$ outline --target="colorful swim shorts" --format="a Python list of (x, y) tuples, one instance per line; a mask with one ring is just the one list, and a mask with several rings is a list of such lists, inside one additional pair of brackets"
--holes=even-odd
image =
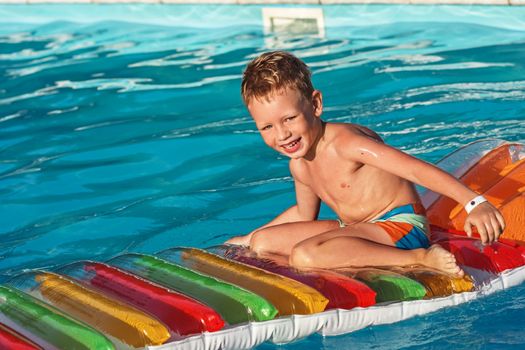
[[(409, 249), (426, 248), (430, 247), (428, 236), (430, 230), (428, 221), (425, 215), (425, 209), (421, 204), (415, 203), (402, 206), (393, 209), (383, 215), (379, 218), (371, 221), (385, 230), (390, 237), (397, 248), (411, 250)], [(339, 219), (340, 226), (344, 228), (345, 224)]]
[(416, 203), (398, 207), (391, 210), (379, 218), (371, 221), (385, 230), (390, 236), (396, 247), (403, 249), (407, 249), (428, 248), (430, 244), (428, 239), (429, 229), (428, 221), (425, 215), (425, 209), (421, 204)]

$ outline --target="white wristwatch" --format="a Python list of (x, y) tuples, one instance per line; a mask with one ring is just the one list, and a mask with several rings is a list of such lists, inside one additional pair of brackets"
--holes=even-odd
[(471, 211), (479, 205), (484, 202), (487, 202), (487, 199), (481, 195), (479, 195), (471, 200), (465, 205), (465, 209), (468, 214), (470, 214)]

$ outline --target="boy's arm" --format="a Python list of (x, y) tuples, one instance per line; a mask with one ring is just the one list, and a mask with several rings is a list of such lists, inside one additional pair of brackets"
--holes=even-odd
[[(361, 136), (355, 136), (344, 146), (344, 156), (356, 161), (379, 168), (453, 199), (465, 207), (471, 200), (479, 195), (470, 189), (453, 176), (433, 165), (418, 159), (389, 146)], [(492, 204), (486, 202), (480, 204), (473, 209), (467, 217), (464, 228), (468, 235), (472, 236), (472, 226), (476, 227), (483, 244), (495, 242), (501, 234), (505, 226), (503, 216)]]
[(287, 209), (271, 221), (255, 230), (257, 231), (263, 228), (291, 222), (306, 221), (312, 221), (317, 219), (320, 208), (320, 199), (310, 188), (310, 187), (302, 183), (296, 179), (294, 182), (295, 186), (297, 204)]
[[(254, 230), (247, 235), (243, 236), (234, 237), (226, 241), (225, 243), (249, 246), (252, 235), (261, 229), (286, 223), (302, 221), (312, 221), (317, 219), (320, 208), (320, 198), (313, 192), (309, 186), (301, 182), (295, 178), (294, 180), (297, 204), (287, 209), (272, 220), (264, 225)], [(291, 168), (292, 174), (293, 176), (293, 171)]]

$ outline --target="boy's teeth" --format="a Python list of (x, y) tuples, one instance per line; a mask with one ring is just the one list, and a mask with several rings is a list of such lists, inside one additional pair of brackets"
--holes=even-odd
[(289, 148), (291, 148), (297, 144), (298, 140), (294, 141), (284, 146), (284, 147)]

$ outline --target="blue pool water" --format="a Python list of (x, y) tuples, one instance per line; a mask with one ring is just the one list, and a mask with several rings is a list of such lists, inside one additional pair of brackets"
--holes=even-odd
[[(525, 143), (525, 7), (397, 6), (324, 6), (326, 36), (275, 36), (263, 33), (260, 6), (55, 5), (35, 6), (0, 5), (0, 226), (0, 273), (5, 278), (27, 268), (50, 267), (81, 259), (107, 259), (125, 251), (152, 252), (178, 245), (204, 247), (222, 242), (230, 236), (247, 233), (293, 203), (293, 189), (285, 158), (265, 148), (241, 102), (238, 92), (242, 70), (247, 61), (267, 49), (288, 49), (303, 58), (312, 67), (315, 86), (324, 92), (325, 120), (360, 123), (376, 130), (388, 143), (428, 161), (436, 161), (459, 146), (478, 139), (496, 137)], [(327, 338), (316, 336), (282, 347), (286, 349), (374, 349), (525, 348), (524, 285), (473, 302), (396, 324), (369, 328), (352, 334)], [(278, 346), (264, 343), (260, 349), (273, 349)], [(322, 217), (331, 217), (331, 212), (323, 207)]]

